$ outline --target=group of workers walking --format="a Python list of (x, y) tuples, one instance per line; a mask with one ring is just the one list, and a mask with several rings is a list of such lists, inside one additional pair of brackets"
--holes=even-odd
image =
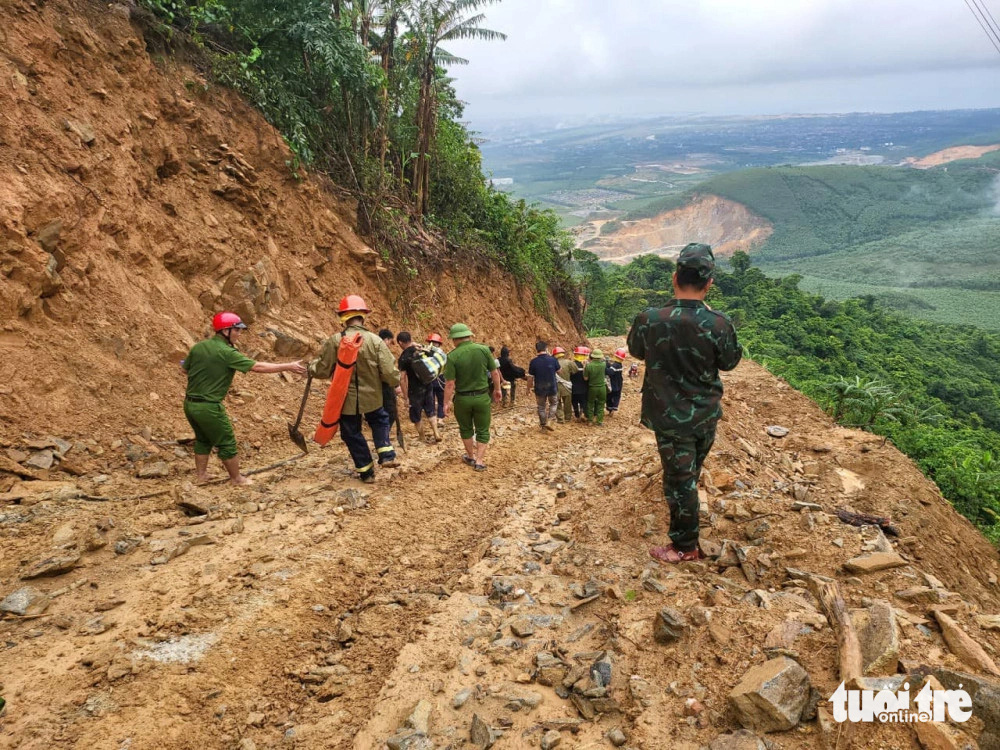
[[(628, 336), (628, 346), (605, 358), (604, 352), (577, 345), (570, 356), (564, 348), (539, 341), (527, 371), (515, 365), (506, 346), (498, 359), (490, 348), (473, 340), (473, 331), (464, 323), (455, 323), (447, 334), (454, 347), (445, 354), (442, 336), (432, 333), (419, 346), (409, 331), (373, 333), (364, 326), (371, 309), (358, 294), (342, 298), (337, 311), (344, 329), (325, 341), (317, 358), (309, 364), (256, 362), (238, 351), (235, 344), (246, 327), (235, 313), (218, 313), (213, 320), (214, 337), (196, 344), (182, 363), (189, 379), (183, 410), (196, 435), (194, 447), (197, 481), (206, 481), (209, 454), (216, 448), (233, 484), (250, 483), (240, 472), (234, 431), (222, 404), (236, 372), (290, 372), (331, 379), (338, 367), (351, 370), (345, 392), (327, 395), (342, 401), (337, 425), (361, 481), (373, 482), (376, 468), (399, 466), (390, 435), (394, 421), (398, 427), (400, 402), (423, 440), (441, 442), (441, 421), (453, 412), (464, 447), (463, 461), (478, 471), (485, 471), (493, 404), (515, 403), (517, 381), (524, 379), (535, 396), (540, 430), (547, 432), (574, 419), (602, 427), (606, 413), (614, 414), (619, 409), (624, 377), (624, 363), (629, 355), (647, 364), (642, 391), (641, 423), (654, 431), (663, 468), (663, 491), (670, 509), (670, 544), (649, 550), (654, 559), (670, 563), (699, 558), (697, 481), (721, 416), (722, 385), (718, 371), (734, 369), (742, 353), (730, 320), (703, 302), (712, 284), (714, 257), (709, 246), (693, 243), (682, 249), (673, 278), (674, 296), (663, 308), (647, 310), (636, 317)], [(347, 363), (338, 356), (345, 337), (357, 348), (356, 360)], [(367, 422), (376, 448), (374, 457), (361, 427)], [(629, 378), (638, 376), (638, 361), (630, 367)], [(390, 348), (394, 344), (401, 350), (397, 361)], [(331, 382), (346, 382), (340, 375)]]

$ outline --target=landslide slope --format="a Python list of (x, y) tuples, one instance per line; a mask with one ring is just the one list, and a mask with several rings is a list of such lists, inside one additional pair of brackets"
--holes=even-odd
[(627, 222), (618, 230), (607, 235), (601, 235), (586, 244), (586, 248), (604, 260), (624, 264), (641, 255), (652, 254), (674, 258), (682, 247), (690, 242), (702, 242), (712, 245), (718, 256), (728, 256), (739, 250), (750, 251), (762, 245), (773, 232), (773, 228), (767, 220), (757, 215), (740, 203), (713, 195), (704, 195), (696, 198), (687, 205), (667, 211), (650, 218)]
[[(646, 552), (667, 530), (654, 437), (638, 425), (639, 381), (627, 381), (621, 412), (600, 429), (576, 423), (539, 433), (532, 403), (497, 413), (487, 473), (475, 473), (459, 460), (460, 442), (449, 420), (444, 444), (430, 446), (411, 442), (403, 468), (381, 472), (374, 487), (356, 482), (339, 443), (259, 478), (254, 488), (192, 488), (172, 479), (141, 482), (121, 471), (99, 486), (90, 478), (74, 481), (94, 502), (69, 492), (52, 495), (28, 481), (21, 504), (0, 506), (0, 598), (26, 585), (48, 596), (30, 616), (0, 618), (0, 692), (9, 704), (0, 722), (0, 746), (16, 748), (127, 748), (131, 750), (467, 748), (473, 725), (502, 731), (496, 750), (538, 747), (546, 732), (558, 732), (564, 748), (608, 748), (617, 728), (634, 750), (764, 747), (755, 740), (720, 739), (741, 726), (726, 697), (748, 672), (781, 655), (799, 662), (823, 700), (839, 685), (837, 637), (802, 578), (810, 573), (835, 579), (859, 622), (876, 621), (863, 635), (863, 652), (882, 657), (874, 674), (937, 674), (947, 687), (976, 691), (972, 720), (957, 727), (985, 750), (997, 747), (1000, 712), (996, 679), (952, 651), (930, 611), (940, 606), (994, 657), (1000, 649), (997, 553), (904, 456), (876, 436), (837, 427), (816, 405), (750, 361), (725, 376), (725, 414), (703, 478), (703, 545), (723, 554), (709, 561), (661, 567)], [(918, 750), (917, 735), (909, 725), (833, 725), (807, 717), (790, 730), (759, 734), (777, 749)], [(844, 507), (891, 518), (899, 537), (842, 524), (835, 511)], [(880, 548), (891, 549), (897, 568), (858, 573), (843, 566)], [(653, 621), (668, 606), (687, 622), (674, 642), (656, 642)], [(38, 561), (74, 557), (57, 575), (22, 581)], [(589, 675), (593, 663), (604, 663), (611, 682), (600, 689)], [(809, 692), (799, 689), (781, 699), (799, 707)], [(774, 423), (790, 430), (783, 439), (765, 432)]]
[[(243, 345), (253, 355), (270, 358), (308, 355), (336, 326), (331, 309), (345, 292), (361, 292), (374, 308), (373, 326), (409, 327), (421, 334), (467, 319), (482, 340), (531, 347), (536, 335), (577, 334), (571, 318), (552, 301), (552, 323), (537, 315), (529, 297), (504, 275), (477, 264), (458, 265), (427, 244), (415, 278), (400, 272), (355, 234), (353, 213), (316, 179), (296, 177), (287, 165), (292, 156), (274, 129), (236, 95), (208, 86), (195, 70), (151, 54), (126, 5), (67, 0), (39, 4), (16, 1), (0, 3), (0, 307), (0, 438), (9, 441), (25, 432), (103, 439), (149, 428), (171, 437), (185, 425), (178, 405), (184, 382), (177, 365), (190, 345), (204, 335), (212, 311), (233, 308), (253, 325)], [(236, 419), (258, 413), (277, 401), (292, 406), (297, 388), (273, 376), (255, 378), (253, 398), (232, 404)]]

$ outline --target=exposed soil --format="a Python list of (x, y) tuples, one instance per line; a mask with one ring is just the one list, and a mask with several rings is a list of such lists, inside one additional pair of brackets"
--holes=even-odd
[[(373, 307), (372, 326), (407, 327), (421, 336), (465, 319), (482, 339), (529, 354), (536, 336), (574, 335), (573, 320), (551, 300), (551, 322), (536, 313), (528, 290), (518, 288), (506, 275), (455, 258), (428, 244), (409, 268), (385, 260), (356, 235), (354, 213), (319, 182), (289, 169), (291, 155), (276, 132), (238, 97), (208, 84), (197, 71), (149, 52), (127, 6), (78, 0), (56, 0), (42, 4), (13, 0), (0, 5), (0, 307), (0, 440), (17, 441), (26, 432), (96, 440), (103, 446), (149, 427), (159, 437), (175, 437), (185, 427), (179, 404), (184, 382), (177, 365), (192, 343), (204, 335), (213, 312), (232, 308), (252, 325), (243, 345), (251, 355), (269, 359), (308, 356), (335, 330), (335, 304), (346, 293), (361, 293)], [(276, 408), (294, 409), (298, 388), (272, 376), (255, 380), (252, 398), (231, 404), (237, 419), (283, 421)]]
[[(869, 434), (837, 428), (812, 403), (750, 362), (726, 377), (726, 413), (703, 485), (706, 544), (731, 539), (747, 551), (742, 568), (692, 562), (671, 570), (651, 562), (646, 549), (664, 539), (665, 520), (652, 435), (637, 425), (638, 384), (627, 381), (622, 411), (600, 429), (575, 423), (541, 434), (529, 405), (499, 413), (485, 475), (462, 465), (453, 425), (441, 446), (420, 445), (411, 433), (403, 468), (382, 472), (374, 488), (352, 480), (346, 452), (338, 442), (258, 478), (254, 489), (190, 488), (182, 477), (142, 482), (117, 472), (103, 485), (84, 478), (73, 486), (110, 500), (40, 499), (36, 491), (0, 515), (5, 551), (0, 569), (3, 594), (24, 584), (17, 578), (36, 558), (76, 549), (83, 558), (71, 572), (27, 582), (57, 597), (40, 617), (1, 620), (0, 672), (9, 709), (0, 722), (0, 738), (10, 747), (231, 748), (248, 738), (258, 747), (382, 748), (422, 699), (430, 705), (429, 747), (465, 747), (473, 713), (504, 733), (496, 747), (534, 747), (547, 727), (561, 727), (570, 747), (609, 747), (602, 734), (618, 726), (635, 748), (700, 747), (736, 727), (725, 698), (748, 668), (765, 660), (764, 637), (785, 619), (804, 622), (804, 633), (789, 647), (825, 698), (838, 685), (836, 641), (812, 597), (784, 572), (789, 566), (837, 578), (852, 608), (883, 598), (922, 623), (929, 607), (896, 600), (892, 592), (922, 584), (926, 573), (940, 580), (963, 628), (995, 654), (1000, 638), (976, 625), (973, 613), (997, 613), (997, 553), (895, 449)], [(559, 648), (572, 663), (587, 664), (604, 651), (611, 653), (614, 710), (584, 722), (572, 704), (538, 682), (534, 654)], [(844, 525), (830, 513), (841, 507), (893, 517), (906, 567), (852, 577), (840, 567), (876, 538), (871, 529)], [(940, 633), (900, 618), (901, 662), (967, 669), (947, 650)], [(839, 747), (917, 747), (908, 728), (861, 727)], [(666, 648), (652, 640), (652, 617), (665, 604), (686, 614), (690, 626), (680, 641)], [(818, 725), (806, 721), (792, 732), (767, 735), (781, 748), (819, 748)], [(792, 509), (796, 486), (823, 510), (799, 512)], [(191, 543), (183, 554), (158, 565), (159, 547)], [(188, 518), (178, 501), (206, 504), (209, 517)], [(535, 633), (515, 638), (509, 628), (520, 618), (530, 618)], [(599, 597), (587, 603), (572, 591), (590, 580)], [(705, 707), (697, 718), (683, 715), (692, 696)], [(772, 423), (791, 429), (780, 441), (764, 433)], [(139, 539), (136, 547), (116, 555), (116, 542)], [(452, 700), (465, 687), (472, 695), (461, 709)], [(962, 728), (975, 735), (983, 727), (975, 718)], [(141, 500), (127, 498), (162, 489), (165, 494)]]
[(653, 254), (675, 259), (682, 247), (690, 242), (703, 242), (711, 245), (718, 256), (727, 257), (738, 250), (749, 251), (762, 245), (773, 232), (773, 227), (764, 219), (754, 214), (742, 204), (715, 196), (707, 195), (698, 198), (686, 206), (662, 213), (655, 217), (624, 223), (623, 227), (608, 235), (599, 236), (600, 227), (604, 222), (593, 222), (593, 231), (575, 230), (579, 237), (597, 237), (596, 243), (588, 244), (587, 249), (595, 253), (602, 259), (624, 265), (640, 255)]
[(904, 163), (917, 168), (926, 169), (961, 159), (975, 159), (994, 151), (1000, 150), (1000, 143), (982, 146), (973, 146), (969, 145), (950, 147), (919, 158), (913, 157), (907, 158)]

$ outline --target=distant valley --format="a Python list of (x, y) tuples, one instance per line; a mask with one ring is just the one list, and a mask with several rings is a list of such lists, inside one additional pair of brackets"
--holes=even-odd
[(625, 263), (646, 253), (671, 258), (690, 240), (711, 243), (723, 257), (745, 249), (769, 275), (800, 275), (800, 288), (835, 299), (866, 295), (888, 307), (929, 320), (1000, 329), (1000, 110), (759, 118), (688, 118), (550, 125), (516, 135), (501, 128), (482, 146), (485, 166), (508, 184), (503, 188), (555, 210), (574, 233), (579, 247), (607, 263)]

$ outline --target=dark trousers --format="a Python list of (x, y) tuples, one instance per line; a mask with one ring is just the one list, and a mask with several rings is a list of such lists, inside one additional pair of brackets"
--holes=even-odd
[(585, 391), (582, 393), (572, 392), (572, 406), (574, 415), (578, 418), (586, 415), (586, 406), (589, 392)]
[[(374, 471), (374, 464), (367, 440), (362, 431), (362, 415), (342, 415), (340, 423), (340, 435), (348, 450), (360, 475), (364, 476)], [(395, 459), (396, 455), (390, 443), (390, 430), (391, 424), (388, 412), (383, 407), (363, 415), (372, 432), (379, 462)]]
[(608, 391), (606, 404), (608, 411), (613, 412), (618, 410), (622, 394), (622, 390), (620, 389), (616, 390), (612, 389)]
[(663, 492), (670, 511), (670, 525), (669, 536), (675, 548), (681, 552), (693, 551), (698, 545), (699, 533), (699, 499), (697, 491), (697, 483), (704, 462), (715, 439), (714, 425), (709, 433), (701, 436), (679, 437), (657, 434), (657, 443), (663, 470)]
[(440, 419), (443, 419), (445, 415), (444, 408), (444, 383), (439, 379), (435, 379), (428, 387), (427, 395), (430, 411), (426, 412), (428, 416), (436, 416)]

